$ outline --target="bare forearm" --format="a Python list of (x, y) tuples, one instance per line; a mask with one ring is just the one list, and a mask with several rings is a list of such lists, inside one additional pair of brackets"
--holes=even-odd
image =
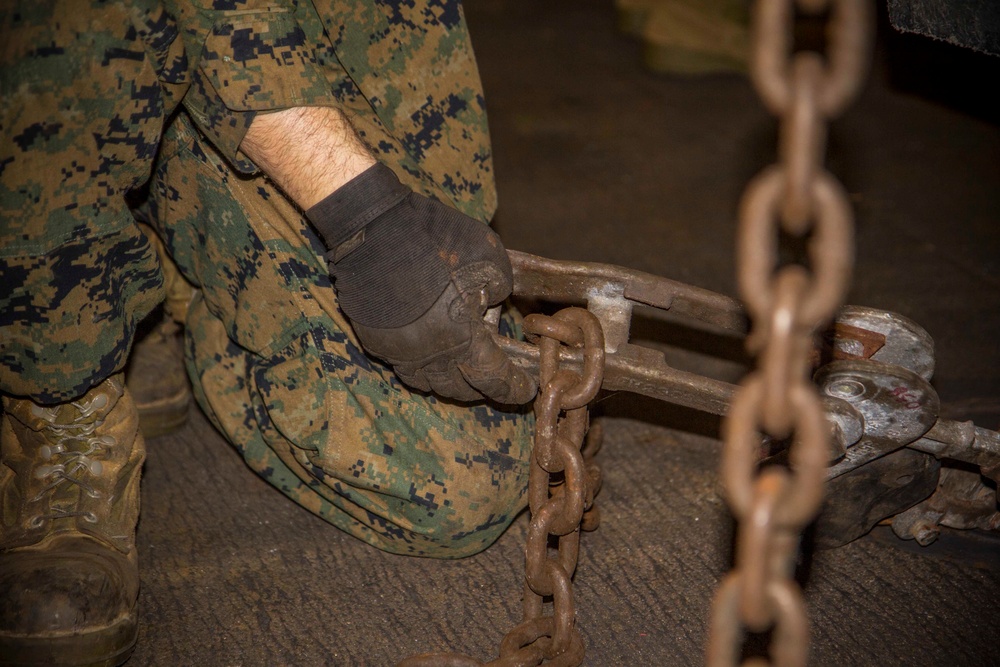
[(334, 191), (370, 167), (376, 162), (341, 112), (330, 107), (299, 107), (256, 116), (239, 148), (296, 203), (303, 209), (308, 209)]

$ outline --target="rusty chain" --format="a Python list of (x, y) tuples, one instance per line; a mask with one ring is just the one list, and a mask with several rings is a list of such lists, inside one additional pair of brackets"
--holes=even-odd
[[(529, 503), (531, 517), (525, 550), (525, 579), (522, 622), (509, 631), (500, 644), (499, 658), (487, 663), (456, 654), (438, 653), (413, 656), (402, 661), (398, 667), (530, 667), (544, 662), (557, 667), (575, 667), (583, 662), (584, 644), (576, 624), (572, 580), (577, 564), (581, 530), (594, 530), (600, 518), (592, 501), (600, 485), (600, 470), (588, 460), (599, 443), (598, 428), (588, 434), (588, 406), (600, 389), (603, 379), (605, 355), (604, 333), (598, 318), (582, 308), (567, 308), (551, 316), (534, 314), (525, 317), (524, 330), (540, 349), (539, 382), (541, 389), (535, 401), (536, 428), (529, 478)], [(583, 350), (582, 373), (560, 367), (560, 348), (566, 346)], [(555, 555), (550, 556), (549, 536), (556, 537)], [(552, 615), (545, 615), (545, 599), (552, 599)]]
[[(823, 497), (823, 482), (831, 448), (819, 394), (810, 380), (810, 354), (816, 332), (832, 319), (847, 290), (852, 267), (853, 219), (843, 186), (823, 167), (827, 121), (842, 112), (859, 90), (865, 74), (871, 29), (869, 0), (757, 0), (752, 25), (751, 77), (764, 103), (780, 120), (780, 163), (766, 169), (749, 183), (741, 204), (737, 244), (738, 284), (753, 325), (747, 348), (759, 357), (758, 370), (747, 377), (736, 393), (724, 425), (722, 475), (728, 502), (738, 521), (735, 566), (719, 588), (712, 607), (707, 664), (713, 667), (731, 666), (739, 663), (745, 632), (771, 632), (770, 659), (777, 665), (805, 665), (808, 652), (808, 623), (802, 593), (793, 576), (801, 531), (818, 513)], [(791, 54), (795, 9), (815, 14), (829, 9), (826, 59), (811, 51)], [(770, 467), (758, 472), (761, 434), (791, 442), (788, 467)], [(781, 234), (808, 239), (809, 268), (794, 264), (779, 266), (778, 249)]]

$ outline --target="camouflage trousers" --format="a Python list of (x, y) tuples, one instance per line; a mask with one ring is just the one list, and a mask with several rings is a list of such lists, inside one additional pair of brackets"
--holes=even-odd
[(488, 134), (480, 83), (459, 2), (249, 1), (20, 2), (0, 5), (5, 48), (0, 49), (0, 376), (0, 391), (50, 405), (73, 399), (123, 368), (138, 322), (164, 298), (164, 279), (153, 247), (132, 215), (155, 166), (149, 203), (150, 219), (186, 278), (200, 290), (188, 316), (188, 363), (198, 402), (257, 472), (306, 508), (378, 547), (400, 553), (455, 557), (475, 552), (493, 541), (525, 503), (526, 464), (531, 418), (527, 413), (458, 405), (410, 392), (384, 367), (366, 358), (338, 310), (317, 239), (296, 209), (242, 157), (237, 148), (254, 114), (292, 106), (340, 107), (371, 148), (407, 184), (485, 222), (496, 208)]
[[(187, 364), (198, 401), (216, 427), (237, 447), (251, 468), (299, 504), (360, 539), (393, 553), (455, 558), (477, 552), (492, 543), (525, 505), (532, 420), (528, 411), (502, 412), (485, 404), (461, 405), (407, 390), (388, 368), (366, 357), (336, 303), (319, 242), (299, 211), (265, 178), (237, 175), (213, 148), (200, 137), (182, 114), (167, 130), (151, 191), (155, 225), (185, 277), (199, 288), (187, 316)], [(504, 331), (514, 336), (516, 324), (505, 318)]]

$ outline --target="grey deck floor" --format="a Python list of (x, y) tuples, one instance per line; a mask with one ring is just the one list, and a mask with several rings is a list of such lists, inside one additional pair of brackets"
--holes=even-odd
[[(736, 201), (748, 177), (774, 159), (775, 128), (744, 79), (733, 74), (692, 79), (650, 74), (641, 69), (638, 45), (615, 32), (611, 2), (468, 0), (467, 9), (488, 98), (501, 200), (497, 226), (509, 247), (551, 257), (617, 263), (734, 295), (732, 244)], [(196, 413), (183, 431), (149, 442), (139, 540), (142, 575), (140, 644), (129, 665), (391, 665), (412, 652), (450, 647), (489, 660), (502, 636), (518, 619), (526, 516), (485, 553), (454, 563), (390, 556), (352, 539), (293, 505), (253, 474), (203, 417)], [(1000, 133), (986, 98), (996, 82), (1000, 63), (917, 40), (883, 35), (873, 79), (858, 105), (832, 128), (829, 167), (847, 185), (858, 210), (858, 268), (850, 302), (898, 311), (925, 326), (939, 345), (936, 383), (946, 415), (1000, 428)], [(584, 537), (576, 583), (578, 620), (588, 647), (587, 665), (688, 665), (702, 662), (709, 599), (730, 561), (731, 521), (719, 494), (717, 420), (626, 395), (615, 395), (601, 405), (606, 427), (601, 529)], [(919, 553), (899, 548), (883, 534), (813, 556), (805, 583), (812, 623), (812, 665), (1000, 665), (1000, 560), (948, 559), (932, 548)], [(732, 374), (734, 365), (694, 356), (695, 364)]]

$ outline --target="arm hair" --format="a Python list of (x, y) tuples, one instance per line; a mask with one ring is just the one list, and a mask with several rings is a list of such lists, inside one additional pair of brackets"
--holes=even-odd
[(306, 210), (377, 162), (341, 111), (330, 107), (296, 107), (276, 112), (258, 115), (253, 121), (239, 148), (284, 191), (301, 209)]

